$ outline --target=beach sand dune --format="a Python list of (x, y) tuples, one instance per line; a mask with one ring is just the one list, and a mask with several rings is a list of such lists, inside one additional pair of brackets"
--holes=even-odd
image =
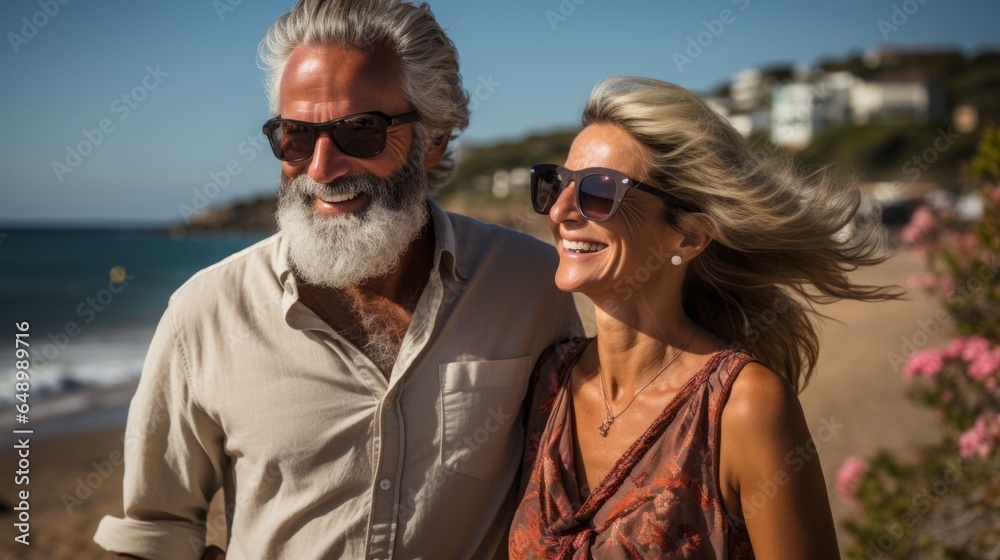
[[(836, 497), (832, 480), (841, 462), (850, 455), (867, 456), (881, 447), (905, 452), (938, 436), (938, 426), (930, 412), (905, 399), (907, 384), (889, 363), (888, 352), (901, 352), (903, 338), (912, 339), (940, 308), (937, 300), (923, 293), (912, 293), (908, 301), (867, 304), (843, 302), (821, 309), (837, 322), (825, 321), (821, 337), (821, 354), (816, 377), (802, 395), (802, 402), (813, 435), (826, 434), (817, 440), (822, 465), (829, 487), (834, 514), (838, 519), (852, 512), (853, 508)], [(15, 489), (12, 480), (17, 461), (9, 433), (0, 454), (0, 463), (7, 472), (0, 496), (4, 506), (0, 514), (4, 537), (0, 545), (0, 558), (21, 559), (67, 559), (82, 560), (108, 558), (90, 539), (103, 515), (122, 515), (122, 467), (118, 458), (122, 448), (122, 427), (50, 437), (37, 433), (31, 447), (31, 518), (30, 547), (15, 543), (14, 515)], [(921, 264), (904, 254), (873, 270), (864, 273), (863, 279), (874, 283), (903, 285), (908, 275), (924, 270)], [(223, 543), (225, 522), (219, 515), (221, 503), (217, 495), (209, 523), (209, 542)], [(931, 345), (943, 342), (947, 327), (929, 340)]]

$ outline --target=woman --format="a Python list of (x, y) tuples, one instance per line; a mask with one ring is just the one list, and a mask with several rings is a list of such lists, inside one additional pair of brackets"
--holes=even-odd
[(818, 352), (817, 334), (809, 316), (813, 305), (841, 299), (876, 300), (897, 297), (890, 289), (851, 284), (848, 271), (881, 262), (876, 223), (846, 235), (858, 207), (858, 193), (816, 176), (801, 180), (791, 170), (763, 162), (732, 127), (693, 94), (677, 86), (649, 79), (611, 78), (596, 87), (584, 111), (582, 127), (563, 166), (539, 165), (532, 168), (531, 191), (534, 210), (548, 216), (560, 260), (555, 281), (560, 289), (586, 294), (596, 306), (597, 337), (567, 341), (550, 349), (537, 364), (524, 471), (530, 475), (510, 533), (511, 558), (840, 558), (821, 467), (796, 395), (814, 369)]

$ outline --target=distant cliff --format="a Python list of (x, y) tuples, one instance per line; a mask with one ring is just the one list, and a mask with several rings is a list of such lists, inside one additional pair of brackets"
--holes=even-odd
[(179, 235), (201, 233), (226, 233), (231, 234), (254, 233), (273, 233), (278, 229), (275, 220), (277, 205), (275, 196), (271, 195), (247, 201), (236, 203), (230, 206), (206, 210), (196, 215), (187, 223), (179, 223), (169, 228), (170, 234)]
[[(274, 217), (276, 210), (276, 197), (266, 196), (249, 201), (234, 204), (230, 206), (206, 210), (193, 217), (189, 223), (179, 223), (168, 228), (169, 234), (177, 236), (200, 234), (271, 234), (277, 229)], [(494, 223), (537, 235), (547, 235), (545, 218), (532, 214), (526, 200), (519, 198), (511, 198), (503, 201), (495, 199), (487, 193), (458, 192), (438, 198), (438, 202), (447, 210), (471, 216), (482, 221)]]

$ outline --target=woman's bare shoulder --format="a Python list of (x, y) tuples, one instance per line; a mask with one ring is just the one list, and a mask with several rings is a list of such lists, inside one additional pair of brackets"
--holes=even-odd
[(769, 447), (785, 448), (789, 443), (798, 442), (808, 438), (808, 430), (797, 394), (788, 382), (775, 372), (758, 362), (750, 362), (745, 366), (733, 383), (730, 394), (722, 413), (721, 426), (723, 435), (728, 432), (727, 442), (752, 446), (770, 443)]

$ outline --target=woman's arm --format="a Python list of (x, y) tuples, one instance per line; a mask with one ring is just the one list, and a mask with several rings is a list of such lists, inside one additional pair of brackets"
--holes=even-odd
[(756, 362), (747, 365), (734, 382), (729, 400), (722, 412), (720, 443), (720, 482), (729, 512), (737, 516), (742, 511), (756, 556), (761, 560), (784, 559), (840, 559), (837, 540), (824, 479), (816, 447), (811, 437), (796, 394), (792, 388), (774, 372)]

